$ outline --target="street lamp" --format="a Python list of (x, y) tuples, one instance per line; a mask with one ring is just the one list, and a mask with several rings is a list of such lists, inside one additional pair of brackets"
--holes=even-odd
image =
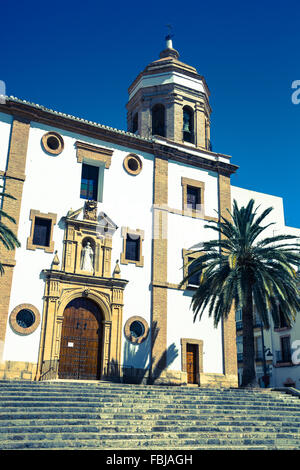
[(273, 355), (270, 349), (271, 348), (266, 348), (264, 344), (264, 339), (263, 324), (261, 321), (261, 332), (262, 340), (263, 360), (263, 366), (264, 374), (262, 378), (263, 382), (264, 382), (265, 388), (267, 388), (270, 382), (270, 376), (267, 372), (266, 358), (266, 354), (267, 352), (267, 357), (271, 358)]

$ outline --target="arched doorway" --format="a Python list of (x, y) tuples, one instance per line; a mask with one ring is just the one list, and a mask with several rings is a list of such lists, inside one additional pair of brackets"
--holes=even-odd
[(64, 310), (61, 339), (58, 373), (58, 377), (62, 379), (93, 380), (100, 379), (101, 371), (102, 322), (102, 313), (100, 309), (92, 300), (84, 298), (76, 298), (70, 302)]

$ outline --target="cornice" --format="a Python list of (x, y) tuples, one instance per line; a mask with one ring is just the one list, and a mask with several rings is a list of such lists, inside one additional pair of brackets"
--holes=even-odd
[[(123, 131), (65, 114), (48, 109), (39, 105), (22, 101), (12, 97), (8, 97), (5, 104), (0, 104), (0, 112), (12, 115), (16, 119), (36, 122), (57, 128), (66, 130), (73, 133), (90, 137), (127, 148), (133, 149), (164, 158), (178, 161), (187, 164), (217, 172), (222, 172), (228, 175), (234, 173), (238, 168), (238, 166), (223, 162), (218, 161), (219, 157), (229, 158), (223, 154), (206, 151), (201, 149), (201, 155), (192, 154), (182, 144), (182, 149), (177, 148), (178, 145), (173, 142), (169, 141), (157, 143), (155, 138), (146, 138), (127, 132)], [(214, 160), (204, 157), (203, 153), (215, 158)]]
[(129, 281), (124, 279), (114, 278), (106, 278), (89, 275), (83, 274), (74, 273), (70, 273), (63, 271), (44, 269), (42, 272), (46, 277), (48, 279), (59, 281), (67, 282), (71, 284), (77, 284), (91, 286), (104, 287), (124, 289)]
[(143, 76), (149, 76), (158, 74), (162, 73), (175, 72), (179, 72), (191, 78), (201, 80), (204, 86), (206, 92), (208, 96), (210, 96), (210, 92), (204, 76), (200, 75), (194, 68), (187, 65), (181, 62), (173, 60), (164, 63), (157, 61), (151, 63), (141, 72), (138, 75), (129, 87), (127, 92), (130, 94), (136, 85)]

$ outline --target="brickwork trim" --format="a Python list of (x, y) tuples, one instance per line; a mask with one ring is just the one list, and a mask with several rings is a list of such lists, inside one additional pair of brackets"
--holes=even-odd
[[(7, 168), (5, 172), (1, 172), (1, 176), (5, 177), (5, 191), (9, 194), (13, 195), (16, 199), (6, 198), (3, 199), (3, 210), (16, 220), (16, 225), (9, 221), (6, 222), (7, 226), (17, 235), (18, 230), (25, 173), (26, 162), (30, 125), (29, 121), (14, 115), (11, 129), (10, 141)], [(3, 350), (1, 345), (4, 343), (6, 331), (12, 282), (13, 270), (15, 263), (15, 250), (7, 251), (1, 243), (0, 248), (0, 256), (3, 261), (5, 272), (1, 278), (0, 287), (0, 362), (1, 362)]]
[[(237, 384), (238, 382), (237, 352), (236, 341), (236, 333), (235, 310), (235, 305), (233, 305), (227, 319), (223, 319), (222, 324), (223, 352), (223, 360), (224, 374), (235, 378)], [(230, 177), (224, 174), (220, 173), (218, 179), (219, 201), (219, 215), (225, 218), (229, 218), (229, 214), (227, 210), (231, 210), (231, 192)]]

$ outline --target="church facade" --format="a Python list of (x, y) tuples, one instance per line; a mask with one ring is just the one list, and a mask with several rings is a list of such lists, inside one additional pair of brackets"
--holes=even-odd
[(16, 219), (16, 225), (8, 223), (21, 243), (21, 248), (9, 252), (0, 245), (0, 258), (6, 272), (0, 279), (0, 378), (17, 378), (33, 380), (65, 379), (82, 380), (112, 380), (174, 384), (196, 384), (204, 386), (238, 386), (235, 311), (216, 329), (208, 315), (194, 323), (190, 305), (197, 281), (179, 288), (187, 269), (186, 264), (194, 255), (191, 246), (214, 235), (205, 225), (219, 215), (226, 215), (236, 194), (244, 199), (251, 198), (247, 191), (230, 185), (230, 176), (238, 169), (229, 156), (213, 152), (210, 143), (210, 118), (209, 91), (204, 78), (192, 67), (184, 64), (168, 38), (166, 47), (158, 59), (147, 66), (130, 86), (127, 108), (128, 131), (122, 131), (47, 109), (41, 106), (10, 97), (0, 104), (0, 175), (5, 183), (5, 190), (16, 199), (2, 198), (2, 209)]

